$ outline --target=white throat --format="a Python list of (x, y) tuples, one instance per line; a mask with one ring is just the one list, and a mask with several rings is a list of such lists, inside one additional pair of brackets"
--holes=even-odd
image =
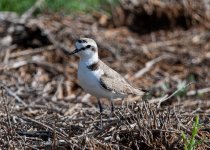
[(97, 62), (98, 62), (99, 58), (98, 57), (98, 53), (94, 52), (96, 53), (92, 53), (91, 57), (89, 54), (89, 56), (83, 55), (81, 53), (80, 58), (80, 62), (86, 64), (88, 66), (93, 64)]

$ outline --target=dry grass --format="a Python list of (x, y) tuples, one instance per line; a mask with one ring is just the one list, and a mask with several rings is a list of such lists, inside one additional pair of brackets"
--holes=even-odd
[[(56, 106), (49, 108), (42, 106), (20, 107), (14, 106), (14, 102), (11, 97), (4, 96), (1, 102), (1, 136), (0, 135), (1, 142), (1, 146), (11, 149), (15, 147), (24, 148), (24, 147), (29, 148), (41, 149), (46, 148), (56, 148), (54, 149), (62, 148), (81, 149), (85, 148), (90, 149), (94, 148), (99, 149), (140, 149), (183, 149), (183, 142), (181, 136), (181, 131), (187, 133), (191, 133), (192, 124), (195, 114), (191, 112), (187, 112), (182, 106), (174, 106), (158, 109), (156, 105), (144, 102), (134, 103), (128, 107), (118, 107), (113, 115), (108, 111), (103, 112), (103, 128), (99, 130), (100, 114), (96, 108), (88, 108), (90, 109), (81, 108), (77, 105), (71, 115), (64, 115), (54, 110), (58, 107)], [(202, 144), (199, 145), (199, 149), (205, 149), (209, 143), (203, 138), (207, 136), (208, 128), (210, 128), (205, 125), (210, 123), (206, 114), (200, 114), (200, 118), (199, 122), (201, 126), (199, 133), (196, 137), (196, 140), (202, 140)]]
[[(184, 145), (181, 135), (181, 131), (190, 136), (194, 117), (198, 114), (200, 118), (199, 122), (200, 126), (196, 139), (202, 141), (196, 149), (210, 149), (210, 120), (209, 115), (210, 111), (209, 90), (210, 77), (209, 73), (210, 67), (209, 61), (210, 57), (209, 33), (208, 28), (201, 26), (193, 26), (188, 30), (176, 29), (164, 31), (155, 31), (149, 34), (140, 35), (132, 32), (125, 27), (112, 28), (104, 27), (104, 15), (82, 16), (73, 17), (50, 14), (43, 14), (35, 18), (29, 18), (22, 24), (6, 21), (0, 23), (1, 46), (0, 57), (0, 85), (1, 89), (0, 108), (0, 147), (7, 149), (43, 149), (47, 148), (62, 149), (167, 149), (183, 149)], [(99, 129), (100, 114), (96, 106), (96, 100), (81, 89), (77, 83), (76, 77), (77, 63), (78, 57), (69, 57), (66, 53), (73, 49), (73, 43), (80, 35), (93, 38), (97, 41), (100, 49), (99, 54), (107, 64), (118, 71), (138, 87), (150, 90), (151, 96), (142, 101), (140, 97), (128, 96), (129, 105), (121, 107), (121, 101), (115, 101), (116, 111), (111, 115), (107, 100), (102, 100), (105, 110), (103, 114), (103, 128)], [(179, 88), (185, 86), (190, 82), (194, 82), (167, 100), (159, 99), (166, 94), (170, 95)]]

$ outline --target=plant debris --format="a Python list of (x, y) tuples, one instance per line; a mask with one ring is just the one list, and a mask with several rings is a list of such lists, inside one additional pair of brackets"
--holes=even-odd
[[(105, 15), (91, 15), (65, 16), (58, 14), (47, 13), (39, 15), (35, 18), (29, 15), (25, 19), (11, 14), (11, 20), (4, 16), (0, 23), (0, 92), (0, 147), (7, 149), (44, 149), (48, 148), (57, 149), (169, 149), (184, 149), (182, 132), (190, 136), (194, 117), (198, 114), (200, 127), (195, 139), (201, 142), (196, 149), (210, 149), (210, 143), (210, 76), (209, 72), (210, 68), (210, 36), (209, 29), (206, 25), (192, 26), (185, 30), (181, 29), (175, 25), (173, 29), (167, 30), (156, 30), (143, 35), (132, 31), (126, 26), (102, 26), (99, 18)], [(121, 101), (114, 101), (116, 109), (112, 115), (111, 113), (108, 100), (102, 100), (105, 110), (102, 115), (104, 128), (100, 129), (100, 114), (97, 108), (97, 100), (82, 90), (78, 84), (76, 75), (78, 58), (68, 56), (69, 52), (73, 50), (75, 40), (81, 36), (95, 39), (99, 48), (99, 54), (102, 60), (120, 73), (137, 87), (149, 90), (150, 94), (142, 98), (133, 96), (129, 96), (121, 107)], [(173, 95), (166, 99), (165, 95)], [(140, 28), (146, 31), (148, 29)], [(21, 24), (18, 20), (22, 20)], [(174, 93), (177, 89), (181, 89)]]

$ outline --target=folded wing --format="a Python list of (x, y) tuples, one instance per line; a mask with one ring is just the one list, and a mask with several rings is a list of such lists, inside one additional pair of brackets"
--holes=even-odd
[(101, 82), (102, 87), (110, 91), (112, 91), (116, 93), (128, 95), (129, 94), (142, 95), (145, 93), (139, 89), (137, 89), (131, 86), (122, 76), (112, 69), (105, 64), (101, 61), (99, 63), (101, 67), (99, 68), (103, 68), (104, 73), (101, 77), (100, 80), (100, 84)]

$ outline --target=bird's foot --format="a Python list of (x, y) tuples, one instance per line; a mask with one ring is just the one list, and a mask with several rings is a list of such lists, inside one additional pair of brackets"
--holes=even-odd
[[(97, 120), (96, 124), (94, 124), (94, 127), (98, 130), (102, 130), (103, 126), (102, 113), (100, 113), (100, 120)], [(98, 118), (98, 117), (97, 116), (97, 118)]]

